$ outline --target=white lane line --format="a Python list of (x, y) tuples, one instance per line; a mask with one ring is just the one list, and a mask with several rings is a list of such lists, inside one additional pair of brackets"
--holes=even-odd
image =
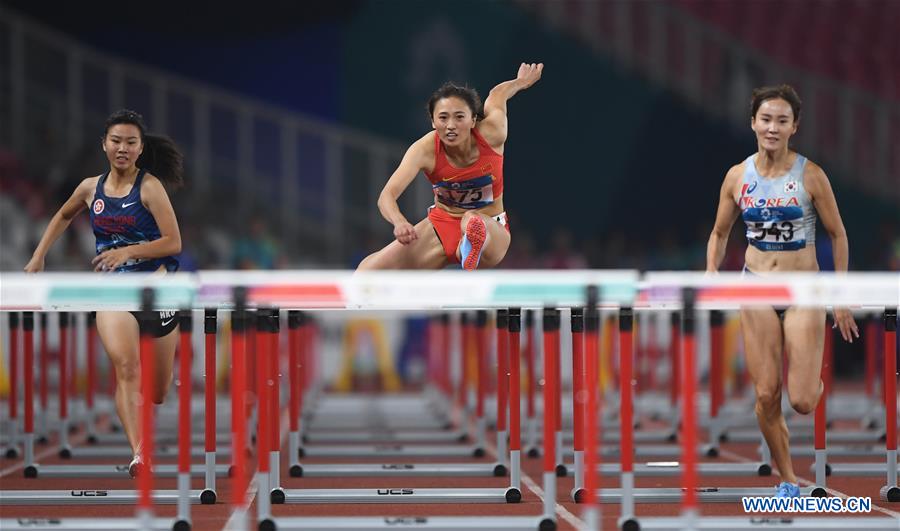
[[(226, 531), (247, 531), (247, 524), (252, 513), (249, 510), (253, 503), (258, 492), (258, 485), (255, 471), (249, 483), (247, 492), (248, 496), (247, 511), (233, 510), (228, 520), (223, 528)], [(289, 420), (289, 410), (285, 409), (282, 414), (280, 424), (280, 439), (279, 450), (284, 444), (284, 442), (289, 432), (288, 426)], [(255, 522), (249, 528), (256, 528)]]
[[(586, 523), (569, 511), (559, 503), (555, 503), (555, 512), (564, 520), (577, 529), (586, 529)], [(528, 475), (523, 473), (521, 476), (523, 482), (541, 501), (543, 504), (544, 492)]]
[[(42, 458), (58, 453), (59, 449), (57, 446), (52, 446), (33, 456), (35, 464), (38, 464)], [(24, 468), (25, 465), (24, 460), (4, 469), (0, 470), (0, 478), (10, 475), (12, 473)], [(76, 446), (84, 442), (87, 437), (87, 433), (83, 433), (69, 441), (71, 446)], [(24, 447), (22, 451), (24, 452)]]
[[(720, 448), (720, 455), (739, 462), (749, 463), (755, 462), (731, 451)], [(900, 519), (900, 513), (886, 508), (876, 504), (875, 501), (880, 501), (877, 497), (873, 502), (872, 506), (873, 510), (884, 513), (885, 514)], [(834, 496), (840, 497), (844, 499), (850, 497), (850, 495), (829, 487), (825, 487), (826, 492)], [(815, 486), (816, 483), (798, 475), (799, 483), (805, 486)], [(773, 468), (773, 474), (778, 474), (777, 468)]]
[[(582, 520), (569, 511), (562, 505), (554, 501), (555, 512), (561, 518), (577, 529), (583, 529), (587, 526)], [(532, 478), (523, 471), (521, 471), (521, 481), (540, 499), (542, 504), (544, 499), (544, 492)], [(496, 459), (497, 458), (496, 447), (491, 443), (489, 436), (485, 442), (487, 451), (490, 454)]]

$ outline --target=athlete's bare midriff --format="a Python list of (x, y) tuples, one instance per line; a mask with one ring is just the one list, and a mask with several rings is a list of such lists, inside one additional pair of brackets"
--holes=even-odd
[(804, 249), (793, 251), (763, 251), (748, 245), (745, 255), (745, 264), (748, 269), (757, 274), (769, 272), (819, 271), (816, 258), (815, 245), (807, 245)]
[(447, 205), (435, 199), (435, 206), (443, 210), (456, 217), (461, 217), (467, 212), (474, 212), (482, 214), (489, 217), (494, 217), (504, 212), (503, 201), (502, 195), (494, 199), (494, 200), (491, 204), (478, 209), (466, 209)]

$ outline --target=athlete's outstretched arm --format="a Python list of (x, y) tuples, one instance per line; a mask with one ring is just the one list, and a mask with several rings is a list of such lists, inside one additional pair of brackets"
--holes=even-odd
[(544, 65), (542, 63), (534, 64), (521, 63), (516, 79), (500, 83), (491, 90), (484, 104), (484, 112), (485, 116), (479, 125), (479, 131), (492, 147), (498, 147), (503, 145), (507, 137), (507, 101), (520, 91), (528, 88), (540, 79)]
[(148, 259), (165, 257), (178, 254), (181, 250), (181, 239), (176, 217), (168, 195), (161, 182), (155, 176), (147, 175), (143, 180), (140, 192), (142, 202), (153, 217), (160, 231), (160, 237), (150, 242), (116, 248), (105, 251), (95, 257), (92, 261), (96, 271), (111, 271), (132, 259)]
[(740, 164), (731, 168), (726, 175), (720, 191), (720, 199), (713, 229), (708, 242), (706, 257), (706, 272), (717, 272), (724, 257), (726, 246), (731, 229), (739, 214), (739, 210), (732, 195), (735, 182), (740, 175)]
[(53, 217), (44, 232), (40, 241), (31, 258), (23, 270), (30, 273), (43, 271), (45, 262), (45, 258), (51, 246), (68, 227), (75, 216), (87, 207), (87, 203), (96, 184), (96, 178), (87, 178), (80, 183), (70, 197)]
[[(834, 266), (835, 271), (840, 273), (848, 271), (849, 253), (849, 247), (847, 234), (839, 212), (835, 197), (825, 172), (816, 164), (808, 161), (804, 179), (804, 185), (810, 196), (821, 221), (832, 242)], [(852, 342), (853, 337), (852, 332), (859, 338), (858, 328), (849, 309), (845, 308), (834, 308), (834, 320), (841, 332), (842, 337), (847, 341)]]
[(432, 132), (424, 136), (409, 147), (398, 167), (388, 180), (380, 194), (377, 203), (380, 212), (384, 218), (394, 226), (394, 235), (398, 242), (405, 245), (417, 239), (417, 234), (414, 228), (400, 211), (397, 200), (415, 178), (422, 169), (428, 167), (429, 156), (433, 160), (433, 148), (429, 150), (429, 145), (434, 142)]

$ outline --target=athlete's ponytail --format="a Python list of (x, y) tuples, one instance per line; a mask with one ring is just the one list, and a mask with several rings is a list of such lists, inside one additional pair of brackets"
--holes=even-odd
[(175, 144), (169, 137), (160, 135), (143, 134), (143, 151), (137, 160), (136, 165), (156, 177), (172, 191), (184, 185), (183, 174), (183, 156)]
[(158, 178), (171, 192), (180, 187), (184, 184), (183, 156), (177, 146), (170, 138), (165, 136), (148, 134), (142, 116), (137, 112), (126, 109), (122, 109), (111, 114), (105, 122), (104, 137), (112, 126), (118, 124), (130, 124), (135, 126), (139, 129), (143, 146), (143, 150), (136, 162), (137, 166)]

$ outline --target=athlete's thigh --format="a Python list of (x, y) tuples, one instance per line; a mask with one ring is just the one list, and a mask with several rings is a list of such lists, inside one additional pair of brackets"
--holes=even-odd
[(137, 320), (131, 313), (119, 311), (97, 311), (96, 322), (98, 333), (105, 349), (114, 365), (120, 365), (128, 363), (139, 363), (139, 337), (140, 333)]
[(824, 338), (825, 330), (825, 310), (820, 308), (797, 308), (791, 307), (785, 313), (784, 324), (785, 347), (789, 361), (788, 386), (789, 391), (814, 392), (818, 390), (823, 359)]
[(741, 324), (747, 367), (753, 381), (757, 387), (772, 392), (780, 388), (782, 369), (782, 352), (783, 348), (781, 323), (773, 308), (759, 308), (747, 309), (741, 309)]
[[(162, 337), (154, 338), (153, 342), (156, 364), (156, 371), (157, 377), (169, 378), (173, 370), (175, 352), (179, 337), (179, 332), (180, 328), (177, 325), (170, 333)], [(157, 382), (158, 385), (163, 382), (158, 379)]]
[(494, 267), (500, 263), (509, 249), (511, 238), (509, 231), (493, 218), (483, 215), (490, 242), (485, 248), (481, 260), (479, 264), (479, 268), (487, 268)]
[(418, 237), (414, 242), (404, 245), (395, 240), (379, 251), (366, 259), (359, 269), (361, 270), (378, 269), (439, 269), (446, 265), (446, 257), (441, 244), (429, 219), (425, 218), (415, 226)]

